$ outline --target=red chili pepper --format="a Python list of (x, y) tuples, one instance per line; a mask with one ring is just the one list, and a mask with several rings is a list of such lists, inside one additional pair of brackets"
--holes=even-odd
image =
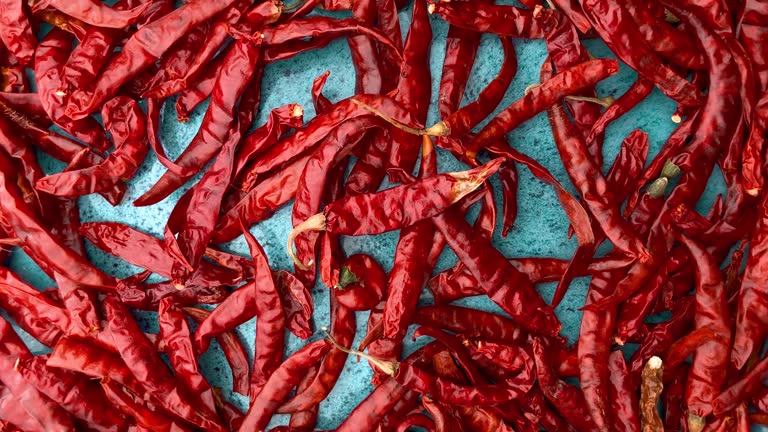
[(78, 170), (73, 170), (51, 175), (39, 180), (36, 184), (37, 189), (53, 195), (70, 197), (84, 195), (98, 192), (106, 193), (116, 185), (129, 180), (136, 174), (148, 151), (148, 146), (144, 140), (146, 127), (146, 121), (145, 116), (138, 104), (132, 99), (125, 97), (118, 97), (111, 100), (104, 105), (102, 111), (102, 118), (115, 143), (115, 150), (100, 164)]
[(518, 343), (524, 341), (528, 335), (516, 323), (505, 317), (488, 312), (450, 305), (438, 305), (419, 308), (414, 316), (414, 323), (422, 325), (440, 328), (464, 335), (476, 335), (483, 339), (511, 343)]
[(644, 78), (639, 77), (628, 90), (611, 104), (592, 127), (585, 141), (589, 145), (599, 137), (604, 134), (608, 125), (631, 110), (646, 98), (650, 94), (653, 89), (653, 83)]
[[(123, 224), (111, 222), (93, 222), (81, 224), (80, 233), (90, 242), (100, 249), (118, 257), (136, 266), (144, 268), (167, 278), (172, 278), (174, 259), (166, 252), (164, 241)], [(191, 285), (210, 286), (229, 285), (234, 286), (243, 280), (244, 276), (238, 272), (212, 264), (203, 260), (198, 269), (187, 282)]]
[(235, 175), (239, 176), (248, 163), (252, 162), (260, 153), (265, 151), (279, 140), (286, 132), (292, 128), (297, 129), (303, 124), (303, 108), (297, 104), (289, 104), (271, 111), (268, 120), (264, 125), (248, 135), (238, 147), (237, 154)]
[(271, 374), (259, 393), (255, 396), (241, 427), (240, 431), (244, 432), (264, 429), (275, 412), (289, 395), (291, 391), (301, 380), (306, 369), (317, 363), (331, 348), (325, 341), (320, 340), (306, 345), (287, 359)]
[(296, 276), (289, 272), (282, 270), (273, 273), (273, 277), (277, 286), (287, 321), (286, 326), (294, 335), (303, 339), (307, 339), (312, 335), (311, 324), (312, 315), (314, 310), (314, 304), (311, 294), (300, 280)]
[(592, 417), (585, 401), (589, 399), (589, 395), (583, 394), (576, 388), (558, 379), (554, 374), (545, 353), (546, 346), (536, 338), (533, 342), (533, 356), (535, 360), (539, 385), (547, 398), (564, 417), (579, 431), (590, 431), (599, 430)]
[(16, 237), (20, 239), (22, 249), (45, 269), (55, 270), (67, 278), (87, 287), (105, 291), (115, 290), (115, 280), (94, 267), (83, 257), (76, 254), (70, 249), (58, 238), (52, 236), (33, 212), (24, 202), (21, 192), (15, 185), (16, 180), (8, 178), (15, 172), (9, 160), (4, 156), (0, 155), (0, 208), (3, 214), (2, 223), (5, 229), (14, 233)]
[(66, 112), (71, 118), (76, 119), (82, 118), (97, 109), (100, 104), (113, 95), (119, 87), (155, 62), (159, 58), (179, 39), (191, 30), (231, 5), (236, 0), (228, 0), (214, 5), (193, 3), (187, 3), (153, 22), (146, 25), (133, 34), (119, 52), (102, 73), (91, 89), (81, 89), (74, 92), (70, 97)]
[(47, 114), (54, 123), (70, 134), (101, 151), (109, 147), (109, 143), (101, 127), (93, 118), (87, 117), (80, 120), (69, 119), (64, 113), (65, 101), (58, 92), (62, 82), (62, 67), (66, 60), (72, 40), (71, 36), (62, 31), (54, 29), (45, 36), (37, 49), (35, 56), (35, 73), (38, 92), (42, 106)]
[(126, 414), (134, 419), (138, 425), (152, 431), (180, 431), (189, 430), (184, 426), (180, 426), (173, 420), (162, 413), (153, 405), (148, 404), (126, 387), (118, 383), (105, 378), (100, 383), (104, 394), (109, 402), (113, 404)]
[(561, 72), (541, 85), (532, 89), (523, 97), (505, 109), (486, 125), (467, 145), (467, 156), (473, 159), (477, 152), (503, 137), (505, 134), (542, 111), (553, 105), (561, 98), (591, 87), (601, 80), (616, 73), (619, 65), (613, 60), (593, 60), (578, 65)]
[[(499, 168), (501, 158), (469, 171), (443, 174), (418, 181), (414, 183), (395, 187), (378, 193), (353, 196), (335, 202), (325, 207), (323, 212), (313, 216), (296, 226), (289, 236), (288, 241), (289, 254), (299, 268), (307, 267), (304, 263), (300, 262), (293, 251), (292, 244), (297, 235), (305, 231), (323, 231), (348, 235), (372, 235), (410, 226), (417, 222), (431, 217), (443, 211), (478, 187)], [(386, 209), (386, 215), (380, 213), (382, 209)], [(407, 208), (403, 207), (408, 202)]]
[(191, 112), (211, 95), (218, 76), (218, 73), (224, 60), (232, 50), (232, 46), (229, 46), (225, 51), (211, 61), (205, 68), (194, 82), (188, 84), (188, 87), (180, 94), (176, 104), (177, 118), (178, 122), (185, 122), (189, 121)]
[(621, 23), (630, 23), (634, 20), (625, 7), (621, 4), (612, 0), (583, 0), (581, 3), (582, 9), (599, 35), (608, 45), (615, 54), (643, 76), (652, 81), (669, 97), (683, 104), (693, 106), (701, 104), (702, 100), (700, 92), (683, 78), (664, 65), (659, 57), (649, 49), (637, 27)]
[(57, 403), (35, 389), (14, 366), (15, 362), (19, 359), (31, 359), (32, 355), (8, 322), (4, 319), (0, 319), (0, 381), (15, 396), (15, 402), (26, 410), (28, 414), (32, 417), (41, 425), (43, 430), (74, 430), (73, 418)]
[(181, 418), (203, 429), (215, 431), (224, 431), (223, 427), (218, 423), (214, 413), (197, 403), (189, 403), (193, 399), (188, 395), (188, 391), (179, 385), (173, 377), (167, 367), (158, 356), (154, 347), (142, 334), (128, 309), (117, 301), (114, 297), (109, 296), (104, 300), (105, 311), (108, 318), (108, 325), (120, 354), (126, 365), (133, 374), (147, 389), (163, 407)]
[(544, 32), (533, 18), (533, 12), (513, 6), (503, 5), (467, 3), (461, 2), (441, 2), (429, 4), (429, 14), (436, 14), (453, 26), (455, 26), (482, 33), (493, 33), (511, 37), (535, 39), (544, 37)]
[[(334, 350), (325, 355), (321, 363), (316, 377), (306, 389), (287, 401), (278, 409), (277, 413), (290, 413), (304, 411), (310, 408), (326, 398), (335, 385), (344, 368), (348, 353), (338, 350)], [(331, 332), (337, 340), (346, 347), (352, 346), (356, 325), (354, 312), (339, 304), (334, 295), (331, 295)]]
[(20, 0), (3, 0), (0, 3), (0, 8), (3, 12), (0, 16), (0, 39), (17, 60), (23, 65), (29, 65), (33, 58), (37, 43), (32, 27), (24, 7), (24, 2)]
[(39, 391), (91, 428), (98, 431), (125, 431), (129, 422), (121, 413), (110, 410), (104, 410), (100, 403), (103, 396), (97, 383), (85, 377), (63, 369), (46, 367), (46, 356), (37, 356), (30, 358), (22, 358), (13, 367), (32, 385)]
[(32, 4), (32, 11), (35, 12), (50, 7), (54, 8), (64, 13), (89, 24), (99, 27), (110, 28), (122, 28), (127, 27), (135, 23), (148, 8), (152, 4), (148, 2), (127, 10), (119, 10), (100, 3), (93, 0), (78, 0), (71, 2), (56, 0), (41, 0)]
[[(217, 339), (231, 369), (233, 385), (233, 391), (238, 393), (244, 396), (248, 396), (250, 383), (250, 368), (248, 356), (245, 348), (238, 337), (235, 332), (225, 332), (218, 336)], [(209, 317), (210, 312), (196, 307), (186, 307), (182, 309), (199, 325), (199, 324)]]
[[(259, 182), (247, 192), (232, 190), (223, 203), (225, 213), (219, 217), (215, 230), (211, 238), (211, 242), (220, 243), (231, 241), (242, 233), (239, 226), (241, 220), (248, 226), (267, 219), (273, 215), (277, 210), (295, 197), (300, 177), (310, 156), (308, 155), (296, 160)], [(229, 201), (236, 201), (231, 205), (227, 205)]]
[(351, 310), (360, 311), (373, 309), (383, 299), (387, 286), (387, 275), (378, 263), (368, 255), (356, 254), (347, 258), (343, 265), (339, 280), (339, 285), (335, 292), (335, 299), (343, 306)]
[(620, 211), (608, 189), (607, 184), (598, 167), (594, 163), (589, 155), (586, 145), (561, 106), (556, 105), (548, 110), (548, 116), (558, 150), (567, 172), (601, 229), (618, 250), (644, 261), (648, 259), (648, 253), (643, 244), (626, 221), (621, 216)]
[(610, 384), (609, 391), (613, 416), (616, 422), (614, 426), (614, 430), (631, 432), (640, 430), (640, 421), (638, 408), (639, 404), (636, 393), (636, 385), (630, 375), (622, 351), (612, 351), (609, 357)]
[(265, 252), (253, 236), (243, 226), (243, 232), (252, 257), (256, 277), (254, 294), (256, 298), (254, 307), (257, 318), (256, 323), (257, 327), (255, 344), (259, 347), (255, 353), (250, 394), (253, 398), (261, 390), (269, 377), (278, 367), (283, 358), (285, 325), (286, 319)]
[(169, 298), (165, 298), (160, 303), (158, 311), (158, 319), (161, 338), (176, 376), (193, 395), (196, 400), (212, 412), (216, 410), (212, 388), (201, 373), (192, 343), (191, 332), (181, 309)]
[[(193, 140), (176, 161), (175, 164), (185, 169), (182, 176), (169, 171), (148, 191), (134, 202), (137, 207), (154, 204), (165, 198), (205, 166), (221, 149), (224, 142), (231, 138), (230, 132), (237, 127), (235, 122), (236, 106), (238, 100), (245, 90), (256, 70), (261, 50), (262, 39), (258, 35), (244, 36), (235, 43), (233, 50), (229, 52), (222, 65), (223, 70), (229, 71), (218, 76), (213, 90), (215, 95), (207, 111), (200, 129)], [(233, 140), (235, 145), (240, 140)]]
[(68, 311), (50, 299), (43, 293), (25, 283), (16, 275), (6, 268), (0, 267), (0, 306), (20, 327), (29, 333), (36, 339), (48, 347), (53, 347), (62, 335), (70, 331), (71, 321)]
[(0, 415), (4, 419), (0, 421), (0, 428), (5, 431), (10, 432), (45, 432), (44, 427), (35, 418), (30, 415), (24, 407), (19, 404), (16, 397), (9, 388), (4, 385), (0, 384)]

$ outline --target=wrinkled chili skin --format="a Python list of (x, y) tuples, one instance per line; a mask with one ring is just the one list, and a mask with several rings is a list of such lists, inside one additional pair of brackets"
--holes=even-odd
[(31, 24), (25, 10), (23, 1), (19, 0), (3, 0), (0, 3), (0, 39), (5, 46), (22, 65), (28, 65), (32, 62), (37, 43)]

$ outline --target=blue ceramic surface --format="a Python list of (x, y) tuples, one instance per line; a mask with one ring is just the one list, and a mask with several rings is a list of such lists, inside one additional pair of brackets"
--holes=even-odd
[[(331, 73), (324, 93), (333, 101), (352, 96), (354, 88), (355, 75), (346, 41), (341, 38), (323, 49), (303, 54), (289, 60), (269, 65), (264, 73), (262, 101), (257, 122), (262, 125), (270, 109), (289, 103), (299, 103), (305, 108), (305, 121), (314, 116), (310, 93), (313, 79), (327, 70)], [(567, 239), (568, 223), (551, 188), (537, 180), (526, 169), (520, 169), (519, 214), (514, 228), (506, 238), (501, 238), (499, 225), (494, 238), (495, 245), (507, 256), (551, 256), (568, 259), (576, 248), (575, 239)], [(162, 238), (163, 227), (176, 201), (192, 182), (164, 201), (151, 207), (134, 208), (130, 203), (149, 188), (166, 170), (151, 154), (130, 186), (128, 194), (121, 206), (113, 207), (96, 194), (79, 199), (82, 221), (119, 221)], [(621, 142), (634, 128), (648, 132), (651, 145), (650, 157), (656, 153), (675, 126), (669, 119), (677, 105), (655, 89), (651, 96), (608, 128), (604, 148), (606, 170), (617, 153)], [(334, 428), (372, 390), (370, 367), (365, 363), (350, 358), (337, 385), (320, 407), (318, 429)], [(557, 153), (545, 115), (541, 114), (509, 134), (511, 145), (542, 163), (570, 190), (574, 192)], [(266, 250), (273, 268), (293, 270), (283, 247), (291, 226), (289, 205), (281, 209), (270, 219), (254, 226), (251, 231)], [(547, 52), (543, 41), (515, 40), (519, 65), (518, 72), (501, 105), (505, 107), (522, 95), (525, 87), (538, 82), (539, 70)], [(161, 138), (171, 157), (176, 157), (192, 138), (199, 126), (206, 104), (195, 111), (188, 123), (177, 123), (172, 100), (165, 105), (161, 129)], [(487, 34), (483, 39), (464, 102), (474, 100), (481, 89), (496, 75), (503, 56), (498, 38)], [(389, 271), (391, 267), (399, 232), (371, 237), (347, 237), (342, 240), (346, 254), (365, 252), (373, 256)], [(214, 341), (212, 348), (201, 357), (201, 369), (211, 384), (224, 389), (224, 395), (242, 409), (247, 410), (247, 399), (231, 392), (231, 376), (222, 352)], [(584, 302), (588, 279), (575, 280), (557, 312), (563, 323), (563, 335), (574, 341), (578, 335), (581, 313), (577, 310)], [(444, 53), (447, 24), (437, 17), (432, 17), (433, 41), (430, 63), (432, 67), (432, 106), (428, 124), (437, 121), (436, 98)], [(16, 248), (10, 260), (10, 267), (39, 289), (54, 285), (25, 254)], [(87, 245), (88, 257), (100, 268), (114, 276), (125, 277), (142, 270)], [(598, 94), (619, 96), (637, 79), (634, 71), (622, 64), (618, 74), (598, 84)], [(329, 324), (328, 298), (325, 286), (317, 285), (313, 291), (315, 306), (314, 324), (316, 329)], [(700, 211), (708, 210), (717, 194), (726, 189), (717, 169), (699, 206)], [(251, 320), (236, 330), (252, 354), (255, 321)], [(155, 313), (135, 312), (144, 331), (156, 333), (158, 329)], [(440, 171), (452, 171), (465, 168), (446, 152), (439, 151)], [(614, 57), (601, 41), (589, 40), (584, 43), (595, 57)], [(464, 305), (499, 312), (495, 305), (480, 297), (459, 302)], [(248, 250), (242, 237), (224, 246), (228, 250), (246, 255)], [(451, 267), (457, 259), (447, 247), (436, 271)], [(368, 313), (357, 313), (358, 331), (355, 344), (363, 337)], [(64, 165), (43, 156), (43, 165), (47, 172), (61, 171)], [(306, 342), (291, 335), (287, 343), (287, 354), (294, 352)], [(410, 21), (410, 7), (399, 13), (404, 37)], [(543, 284), (538, 289), (548, 301), (553, 294), (555, 284)], [(44, 353), (46, 348), (24, 335), (34, 353)], [(406, 352), (426, 341), (411, 342), (408, 336)], [(276, 416), (272, 425), (287, 423), (287, 416)], [(425, 292), (421, 303), (430, 304), (430, 295)], [(318, 331), (311, 340), (322, 338)], [(495, 191), (501, 190), (494, 178)], [(475, 218), (477, 208), (468, 217)]]

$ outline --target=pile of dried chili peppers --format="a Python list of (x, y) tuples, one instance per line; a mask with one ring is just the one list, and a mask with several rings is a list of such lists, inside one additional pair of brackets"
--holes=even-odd
[[(521, 0), (519, 7), (486, 0), (307, 0), (287, 7), (278, 0), (120, 0), (111, 5), (94, 0), (0, 0), (0, 262), (18, 247), (58, 285), (42, 292), (0, 265), (0, 310), (15, 323), (0, 317), (0, 431), (315, 431), (320, 404), (336, 385), (350, 353), (369, 362), (375, 388), (334, 430), (339, 431), (692, 431), (749, 431), (752, 424), (768, 424), (768, 190), (765, 186), (768, 115), (768, 0)], [(356, 74), (355, 96), (335, 102), (323, 95), (327, 72), (311, 86), (316, 116), (305, 123), (302, 106), (292, 104), (272, 109), (265, 124), (252, 127), (259, 109), (265, 65), (325, 46), (342, 37), (348, 42)], [(505, 237), (515, 224), (520, 166), (553, 188), (579, 244), (570, 259), (504, 256), (493, 244), (497, 224)], [(117, 206), (151, 150), (167, 171), (132, 204), (141, 208), (165, 200), (196, 175), (202, 176), (177, 200), (161, 239), (116, 221), (81, 223), (77, 197), (95, 193)], [(680, 124), (649, 162), (649, 138), (641, 130), (628, 134), (610, 167), (601, 155), (605, 129), (648, 97), (654, 86), (679, 105), (671, 121)], [(544, 112), (575, 197), (543, 165), (515, 148), (505, 134)], [(286, 241), (294, 270), (273, 269), (263, 248), (248, 230), (292, 201), (293, 230)], [(544, 39), (548, 53), (537, 82), (509, 106), (498, 106), (517, 73), (514, 39)], [(198, 107), (206, 111), (197, 134), (177, 158), (168, 157), (160, 140), (161, 111), (172, 102), (182, 122)], [(470, 102), (461, 106), (484, 33), (500, 39), (504, 59), (497, 76)], [(346, 255), (339, 238), (398, 231), (394, 265), (388, 273), (368, 254)], [(250, 399), (247, 413), (236, 406), (201, 373), (200, 358), (216, 340), (232, 370), (232, 390)], [(567, 342), (555, 310), (576, 277), (590, 277), (578, 340)], [(581, 41), (599, 37), (638, 78), (619, 98), (597, 96), (594, 85), (619, 71), (617, 60), (592, 57)], [(430, 126), (432, 23), (438, 19), (449, 23), (437, 107), (442, 121)], [(86, 242), (145, 271), (121, 280), (94, 266), (85, 253)], [(728, 188), (703, 215), (695, 209), (716, 167)], [(315, 328), (312, 289), (329, 298), (331, 328)], [(158, 312), (159, 334), (144, 333), (131, 309)], [(470, 296), (487, 296), (504, 314), (451, 304)], [(254, 353), (249, 352), (234, 329), (255, 317)], [(442, 172), (436, 153), (449, 152), (468, 167), (461, 172)], [(15, 331), (21, 328), (51, 351), (34, 356)], [(64, 171), (47, 175), (37, 158), (41, 152), (66, 164)], [(251, 256), (232, 254), (220, 245), (243, 235)], [(446, 246), (459, 258), (455, 266), (437, 273), (436, 264)], [(546, 302), (535, 288), (544, 282), (558, 282), (553, 300)], [(308, 341), (300, 350), (286, 356), (286, 333)], [(409, 28), (403, 41), (398, 13), (412, 2)], [(430, 338), (407, 356), (403, 346), (409, 336)], [(496, 203), (489, 178), (498, 176), (503, 201)], [(274, 415), (290, 415), (289, 425), (273, 426)], [(475, 221), (466, 221), (473, 205), (481, 208)], [(366, 334), (359, 346), (352, 346), (357, 333)], [(347, 11), (330, 17), (316, 10)]]

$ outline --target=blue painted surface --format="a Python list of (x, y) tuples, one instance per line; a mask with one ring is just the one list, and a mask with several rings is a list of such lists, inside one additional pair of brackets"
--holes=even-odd
[[(324, 49), (302, 54), (290, 60), (269, 65), (264, 74), (262, 103), (257, 122), (262, 125), (271, 109), (289, 103), (299, 103), (305, 108), (305, 121), (314, 116), (310, 93), (313, 79), (327, 70), (332, 71), (324, 93), (333, 101), (352, 96), (354, 89), (354, 73), (346, 40), (337, 40)], [(506, 239), (500, 237), (500, 224), (494, 238), (495, 245), (507, 256), (551, 256), (568, 259), (576, 248), (575, 239), (567, 239), (568, 223), (551, 188), (535, 179), (526, 169), (520, 169), (519, 215), (514, 228)], [(150, 207), (135, 208), (130, 203), (148, 189), (164, 173), (164, 168), (151, 154), (130, 186), (128, 194), (120, 206), (112, 207), (97, 195), (80, 198), (82, 221), (116, 221), (126, 223), (160, 237), (173, 205), (192, 182), (161, 203)], [(656, 153), (675, 126), (670, 120), (676, 104), (655, 90), (648, 98), (631, 112), (613, 123), (607, 130), (604, 151), (607, 168), (617, 154), (621, 141), (633, 130), (639, 128), (648, 133), (651, 145), (650, 156)], [(334, 428), (372, 389), (368, 364), (350, 358), (338, 384), (320, 407), (318, 429)], [(557, 153), (545, 115), (541, 114), (509, 134), (513, 146), (538, 160), (570, 190), (574, 192)], [(253, 227), (252, 232), (265, 249), (274, 268), (293, 270), (283, 245), (291, 228), (290, 205), (279, 210), (272, 218)], [(543, 41), (517, 40), (518, 72), (500, 107), (505, 107), (521, 96), (525, 87), (538, 81), (539, 69), (547, 53)], [(464, 103), (474, 100), (479, 92), (497, 73), (503, 55), (497, 37), (486, 35), (483, 40), (467, 91)], [(161, 138), (171, 157), (177, 156), (194, 135), (200, 124), (206, 105), (195, 111), (187, 124), (176, 123), (172, 100), (165, 105), (161, 129)], [(399, 232), (393, 232), (373, 237), (343, 238), (343, 246), (347, 254), (363, 252), (374, 256), (388, 271), (391, 267)], [(223, 355), (214, 341), (212, 348), (200, 358), (202, 371), (212, 384), (224, 389), (224, 395), (243, 410), (247, 409), (247, 399), (231, 392), (231, 376)], [(563, 323), (563, 334), (573, 341), (578, 335), (581, 313), (577, 310), (584, 302), (588, 279), (575, 280), (557, 312)], [(432, 72), (432, 106), (428, 124), (437, 121), (436, 99), (445, 46), (446, 23), (434, 16), (431, 21), (434, 33), (431, 58)], [(38, 288), (53, 286), (52, 282), (17, 248), (10, 260), (10, 267)], [(115, 276), (122, 277), (139, 272), (137, 268), (87, 245), (88, 256), (98, 267)], [(618, 74), (597, 85), (599, 96), (619, 96), (637, 79), (634, 72), (623, 64)], [(318, 284), (313, 291), (315, 306), (314, 324), (316, 329), (330, 324), (326, 288)], [(715, 173), (699, 209), (708, 209), (717, 194), (725, 191), (720, 175)], [(236, 330), (252, 354), (255, 324), (253, 319)], [(452, 171), (464, 168), (449, 153), (440, 151), (439, 160), (440, 171)], [(158, 332), (155, 312), (135, 313), (145, 331)], [(592, 40), (584, 42), (594, 57), (613, 57), (603, 42)], [(472, 298), (459, 302), (464, 305), (499, 312), (495, 305), (481, 298)], [(447, 247), (435, 271), (451, 267), (457, 259)], [(242, 237), (224, 246), (228, 250), (246, 255), (248, 250)], [(62, 164), (42, 156), (45, 171), (54, 172), (63, 170)], [(368, 313), (358, 313), (358, 332), (355, 344), (363, 337)], [(288, 355), (305, 343), (290, 335), (287, 344)], [(410, 7), (399, 13), (404, 36), (410, 19)], [(555, 284), (544, 284), (538, 287), (546, 300), (552, 297)], [(47, 349), (26, 336), (26, 340), (37, 354)], [(272, 425), (287, 423), (287, 416), (276, 416)], [(415, 346), (407, 336), (407, 351), (413, 350)], [(429, 295), (425, 293), (421, 302), (430, 303)], [(311, 340), (322, 338), (318, 331)], [(469, 217), (476, 217), (476, 207)], [(494, 178), (497, 194), (500, 189)]]

